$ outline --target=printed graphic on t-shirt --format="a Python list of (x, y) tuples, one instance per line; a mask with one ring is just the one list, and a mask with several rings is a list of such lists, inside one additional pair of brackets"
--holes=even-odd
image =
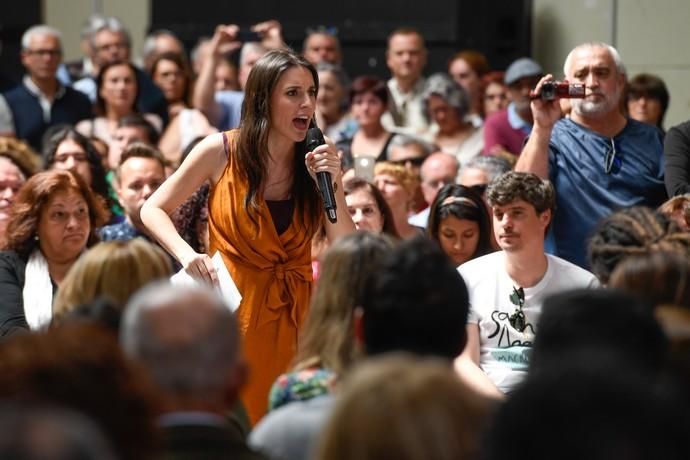
[(524, 331), (520, 332), (511, 326), (509, 320), (510, 314), (504, 311), (494, 310), (491, 315), (490, 327), (487, 334), (488, 343), (487, 350), (490, 356), (497, 362), (504, 364), (514, 370), (526, 370), (529, 364), (529, 360), (533, 340), (535, 333), (534, 326), (530, 323), (528, 318)]

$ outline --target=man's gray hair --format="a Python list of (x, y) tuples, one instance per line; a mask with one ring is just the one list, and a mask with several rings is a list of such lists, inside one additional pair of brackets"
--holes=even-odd
[(34, 36), (43, 35), (48, 35), (57, 38), (60, 43), (62, 43), (62, 36), (60, 31), (56, 28), (43, 24), (35, 25), (26, 30), (22, 36), (21, 41), (21, 45), (23, 50), (29, 49), (30, 44), (31, 40)]
[(425, 157), (437, 150), (434, 145), (416, 138), (403, 134), (395, 134), (389, 143), (386, 152), (387, 158), (390, 158), (391, 154), (393, 148), (398, 147), (404, 148), (410, 146), (419, 147)]
[(494, 156), (479, 155), (468, 161), (463, 167), (463, 169), (481, 169), (486, 175), (489, 183), (499, 176), (512, 170), (510, 162), (505, 158)]
[(329, 72), (333, 74), (346, 92), (349, 88), (350, 84), (350, 79), (343, 67), (339, 65), (326, 62), (321, 62), (315, 65), (317, 72)]
[(245, 42), (242, 47), (240, 51), (239, 64), (241, 66), (245, 64), (248, 55), (253, 52), (262, 54), (260, 55), (264, 56), (268, 51), (261, 43), (257, 42)]
[(166, 282), (152, 284), (138, 292), (127, 305), (123, 316), (120, 337), (121, 346), (129, 356), (141, 362), (149, 369), (154, 380), (161, 389), (170, 393), (192, 397), (215, 397), (222, 391), (229, 374), (239, 361), (239, 333), (234, 315), (215, 292), (205, 287), (174, 286)]
[(579, 45), (574, 48), (570, 52), (566, 58), (563, 69), (564, 74), (567, 78), (571, 61), (574, 54), (577, 51), (584, 48), (604, 48), (608, 50), (616, 66), (618, 73), (623, 74), (627, 74), (626, 68), (618, 51), (615, 47), (603, 42), (587, 42)]
[(142, 57), (145, 61), (149, 58), (153, 56), (156, 51), (156, 42), (159, 37), (164, 36), (168, 36), (173, 37), (176, 41), (180, 42), (180, 41), (176, 34), (170, 30), (166, 29), (158, 29), (153, 31), (146, 36), (143, 46), (142, 53)]
[(90, 36), (91, 45), (94, 50), (96, 49), (95, 42), (95, 36), (100, 32), (104, 30), (123, 34), (128, 47), (131, 48), (131, 37), (129, 32), (124, 23), (117, 18), (113, 17), (100, 17), (95, 19), (91, 25), (92, 29)]

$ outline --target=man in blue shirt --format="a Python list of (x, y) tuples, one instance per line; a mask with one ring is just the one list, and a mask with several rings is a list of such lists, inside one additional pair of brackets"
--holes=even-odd
[[(625, 67), (616, 49), (604, 43), (585, 43), (574, 48), (566, 58), (564, 70), (567, 81), (586, 84), (586, 98), (572, 100), (571, 119), (562, 119), (558, 100), (535, 99), (531, 105), (534, 121), (534, 127), (515, 167), (517, 171), (532, 172), (553, 182), (557, 195), (557, 206), (552, 229), (555, 254), (586, 268), (586, 242), (598, 221), (617, 209), (638, 205), (657, 206), (666, 198), (663, 179), (663, 139), (656, 128), (625, 117), (620, 110), (620, 99), (625, 83)], [(539, 95), (544, 82), (554, 80), (552, 75), (546, 75), (538, 84), (535, 90)]]

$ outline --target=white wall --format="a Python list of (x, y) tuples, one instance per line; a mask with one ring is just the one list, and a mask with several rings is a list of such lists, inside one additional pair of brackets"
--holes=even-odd
[(664, 79), (671, 95), (671, 102), (665, 120), (666, 129), (690, 118), (690, 49), (690, 1), (686, 0), (533, 0), (533, 46), (534, 58), (540, 62), (546, 70), (562, 78), (562, 66), (565, 56), (576, 44), (587, 41), (603, 41), (614, 44), (620, 52), (628, 70), (629, 77), (641, 72), (653, 73)]
[[(145, 0), (44, 0), (43, 7), (45, 22), (58, 28), (63, 33), (63, 46), (65, 53), (64, 60), (72, 60), (81, 57), (79, 46), (81, 31), (86, 20), (92, 13), (100, 13), (105, 15), (118, 17), (126, 24), (131, 33), (133, 44), (133, 57), (139, 57), (150, 18), (149, 1)], [(94, 12), (94, 7), (103, 9)]]

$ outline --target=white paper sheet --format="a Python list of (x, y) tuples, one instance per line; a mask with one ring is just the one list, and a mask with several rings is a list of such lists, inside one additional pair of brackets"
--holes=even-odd
[[(216, 269), (219, 282), (218, 289), (222, 297), (234, 313), (239, 307), (242, 297), (234, 281), (230, 275), (220, 253), (216, 252), (211, 258), (213, 265)], [(170, 280), (173, 285), (200, 285), (201, 283), (187, 273), (183, 268), (179, 272), (172, 276)]]

